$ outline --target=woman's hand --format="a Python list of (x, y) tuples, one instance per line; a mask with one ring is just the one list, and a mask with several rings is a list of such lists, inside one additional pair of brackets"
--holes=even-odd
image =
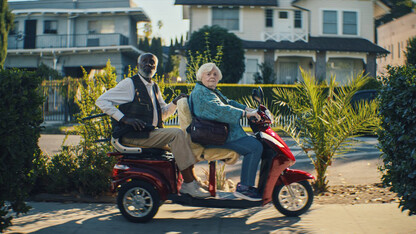
[(246, 117), (250, 120), (253, 118), (251, 117), (255, 118), (256, 121), (259, 121), (261, 118), (259, 114), (258, 114), (256, 110), (252, 111), (246, 111)]
[(248, 112), (256, 111), (256, 109), (253, 109), (249, 107), (247, 107), (246, 106), (245, 111)]

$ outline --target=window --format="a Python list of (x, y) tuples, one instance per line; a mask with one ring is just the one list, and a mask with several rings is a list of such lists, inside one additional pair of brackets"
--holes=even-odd
[(254, 76), (258, 71), (258, 59), (247, 59), (246, 62), (246, 78), (244, 79), (244, 83), (246, 84), (250, 83), (254, 83)]
[(338, 34), (337, 25), (337, 11), (324, 11), (323, 14), (323, 33), (326, 34)]
[(342, 35), (358, 35), (359, 28), (358, 27), (358, 11), (351, 11), (331, 10), (323, 10), (323, 34)]
[(326, 70), (326, 80), (329, 81), (331, 77), (332, 76), (336, 76), (337, 80), (341, 85), (345, 85), (352, 77), (356, 77), (359, 74), (364, 70), (364, 64), (362, 60), (360, 59), (335, 58), (334, 58), (329, 58), (327, 63)]
[(265, 24), (267, 24), (264, 26), (269, 27), (273, 27), (273, 10), (269, 9), (266, 9), (265, 14), (265, 18), (266, 16), (265, 20), (266, 20)]
[(400, 43), (399, 41), (398, 43), (398, 58), (400, 58), (401, 54), (400, 56), (401, 51), (399, 50), (401, 50)]
[(109, 33), (114, 33), (115, 31), (115, 25), (113, 20), (102, 20), (98, 21), (94, 20), (95, 21), (88, 21), (88, 32), (89, 34), (104, 33), (102, 34)]
[(279, 18), (282, 19), (287, 19), (288, 17), (288, 12), (286, 11), (283, 11), (279, 12)]
[(343, 34), (346, 35), (357, 35), (357, 12), (345, 11), (343, 13)]
[(302, 28), (302, 12), (298, 10), (295, 10), (294, 13), (295, 14), (294, 21), (294, 27), (297, 28)]
[(239, 30), (239, 8), (234, 7), (232, 8), (223, 8), (213, 7), (212, 10), (212, 25), (217, 25), (226, 29), (230, 30), (235, 31)]
[(44, 34), (57, 34), (57, 25), (58, 25), (56, 20), (45, 20), (44, 23)]
[(19, 21), (14, 21), (14, 24), (12, 29), (10, 30), (9, 35), (17, 35), (19, 30)]

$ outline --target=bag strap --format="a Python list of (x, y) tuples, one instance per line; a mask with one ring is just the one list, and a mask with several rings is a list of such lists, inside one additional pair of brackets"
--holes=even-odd
[(190, 106), (189, 107), (192, 117), (195, 117), (195, 115), (193, 111), (193, 106), (192, 97), (193, 96), (189, 95), (189, 100)]
[[(201, 85), (205, 88), (214, 93), (221, 101), (222, 102), (227, 105), (228, 105), (228, 103), (226, 99), (220, 94), (216, 91), (218, 90), (213, 90), (208, 88), (204, 85), (201, 82), (200, 85)], [(190, 111), (193, 117), (195, 116), (193, 110), (193, 105), (191, 95), (189, 97), (190, 107)]]

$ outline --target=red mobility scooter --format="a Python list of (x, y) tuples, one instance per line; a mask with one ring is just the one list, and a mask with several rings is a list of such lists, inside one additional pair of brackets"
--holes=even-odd
[(306, 212), (310, 207), (313, 201), (313, 193), (312, 188), (308, 180), (315, 179), (312, 175), (304, 171), (288, 169), (297, 161), (285, 142), (269, 126), (273, 120), (271, 113), (262, 105), (263, 97), (263, 91), (260, 88), (253, 90), (253, 98), (258, 104), (258, 112), (262, 119), (256, 122), (249, 121), (254, 134), (262, 143), (264, 147), (260, 168), (260, 172), (257, 187), (262, 195), (263, 201), (249, 201), (234, 197), (232, 192), (217, 192), (215, 188), (215, 163), (210, 161), (209, 190), (211, 197), (202, 199), (179, 194), (182, 181), (181, 176), (172, 154), (162, 149), (129, 147), (122, 145), (118, 139), (111, 139), (111, 144), (115, 147), (116, 151), (107, 154), (111, 156), (116, 157), (118, 161), (114, 167), (112, 175), (112, 192), (118, 192), (117, 203), (119, 210), (126, 219), (133, 222), (147, 222), (153, 218), (162, 204), (169, 199), (173, 203), (191, 206), (225, 208), (247, 208), (264, 205), (270, 202), (283, 214), (287, 216), (298, 216)]

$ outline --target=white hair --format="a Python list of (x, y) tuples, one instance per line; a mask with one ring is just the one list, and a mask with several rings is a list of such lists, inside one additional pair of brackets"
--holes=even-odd
[(201, 81), (203, 73), (206, 73), (212, 71), (213, 69), (217, 69), (219, 78), (220, 81), (222, 78), (222, 74), (219, 68), (213, 63), (204, 63), (198, 70), (196, 76), (197, 81)]

